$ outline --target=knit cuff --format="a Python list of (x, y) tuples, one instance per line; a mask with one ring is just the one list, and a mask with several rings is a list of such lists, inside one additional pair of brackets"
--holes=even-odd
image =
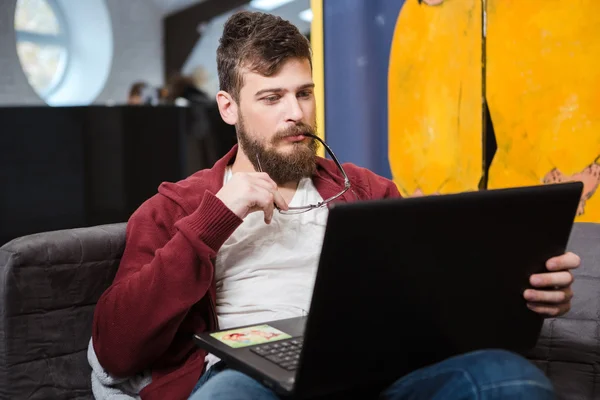
[(224, 243), (243, 221), (234, 213), (219, 199), (214, 195), (208, 191), (206, 191), (198, 209), (187, 217), (184, 218), (186, 224), (197, 237), (213, 250), (217, 252)]

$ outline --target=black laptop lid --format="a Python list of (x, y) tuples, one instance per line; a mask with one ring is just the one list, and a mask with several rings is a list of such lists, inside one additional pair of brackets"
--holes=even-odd
[(350, 382), (372, 382), (377, 379), (387, 382), (419, 367), (437, 362), (453, 355), (484, 348), (502, 348), (520, 352), (535, 345), (543, 319), (528, 309), (523, 298), (530, 274), (545, 271), (545, 261), (551, 257), (564, 253), (582, 190), (582, 183), (575, 183), (473, 192), (449, 195), (336, 204), (331, 207), (310, 311), (305, 334), (305, 349), (296, 381), (300, 392), (309, 392), (311, 387), (346, 388)]

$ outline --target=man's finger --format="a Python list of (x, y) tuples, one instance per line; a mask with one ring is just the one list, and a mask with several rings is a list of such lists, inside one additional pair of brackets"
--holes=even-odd
[(551, 317), (556, 317), (562, 315), (566, 313), (570, 310), (570, 304), (565, 304), (558, 306), (551, 306), (544, 304), (527, 303), (527, 307), (531, 310), (539, 314)]
[(270, 224), (273, 216), (274, 210), (273, 194), (270, 191), (269, 193), (265, 195), (265, 199), (261, 202), (261, 208), (263, 209), (264, 213), (264, 220), (266, 224)]
[(288, 210), (288, 205), (280, 193), (277, 189), (277, 185), (273, 181), (261, 179), (257, 179), (254, 183), (259, 187), (266, 190), (271, 193), (272, 193), (273, 197), (273, 201), (277, 207), (283, 210)]
[(279, 191), (275, 190), (273, 193), (274, 202), (277, 207), (282, 210), (288, 210), (288, 205)]
[(250, 211), (251, 213), (253, 212), (264, 211), (264, 219), (265, 223), (270, 224), (273, 215), (274, 209), (274, 204), (273, 193), (267, 189), (255, 187), (256, 189), (253, 193), (254, 199), (252, 203), (254, 204)]
[(565, 254), (552, 258), (547, 261), (546, 266), (549, 271), (558, 271), (570, 269), (574, 269), (579, 267), (581, 261), (579, 256), (571, 252), (564, 253)]
[(545, 291), (529, 289), (525, 290), (524, 297), (528, 302), (533, 303), (559, 304), (568, 302), (572, 299), (573, 295), (571, 288), (561, 290)]
[(277, 190), (277, 184), (265, 173), (256, 173), (251, 179), (251, 183), (268, 190), (273, 191)]
[(539, 288), (558, 287), (567, 287), (573, 282), (573, 278), (572, 274), (568, 271), (561, 271), (559, 272), (552, 272), (532, 275), (530, 278), (530, 282), (532, 286)]

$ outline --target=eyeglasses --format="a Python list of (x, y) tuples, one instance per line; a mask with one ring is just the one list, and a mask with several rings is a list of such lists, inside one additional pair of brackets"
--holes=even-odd
[[(282, 210), (276, 206), (276, 207), (281, 214), (298, 214), (323, 207), (332, 201), (338, 198), (348, 191), (351, 187), (350, 181), (342, 166), (331, 149), (321, 138), (316, 135), (308, 133), (302, 135), (318, 140), (324, 147), (342, 174), (344, 181), (344, 187), (341, 192), (331, 197), (316, 204), (311, 204), (306, 206), (290, 207), (286, 210)], [(260, 160), (257, 155), (258, 166), (259, 172), (263, 172), (260, 164)]]

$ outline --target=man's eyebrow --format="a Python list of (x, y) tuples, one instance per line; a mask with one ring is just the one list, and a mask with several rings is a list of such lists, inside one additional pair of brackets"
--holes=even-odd
[(314, 88), (315, 86), (315, 84), (313, 83), (309, 83), (302, 85), (297, 89), (299, 90), (303, 90), (311, 88)]
[[(284, 91), (286, 91), (282, 88), (269, 88), (267, 89), (263, 89), (255, 93), (255, 97), (257, 97), (263, 94), (268, 93), (280, 93)], [(315, 83), (308, 83), (298, 87), (296, 90), (299, 91), (304, 90), (315, 87)]]
[(257, 97), (263, 94), (268, 93), (278, 93), (283, 91), (283, 89), (281, 88), (269, 88), (267, 89), (262, 89), (255, 93), (256, 98)]

